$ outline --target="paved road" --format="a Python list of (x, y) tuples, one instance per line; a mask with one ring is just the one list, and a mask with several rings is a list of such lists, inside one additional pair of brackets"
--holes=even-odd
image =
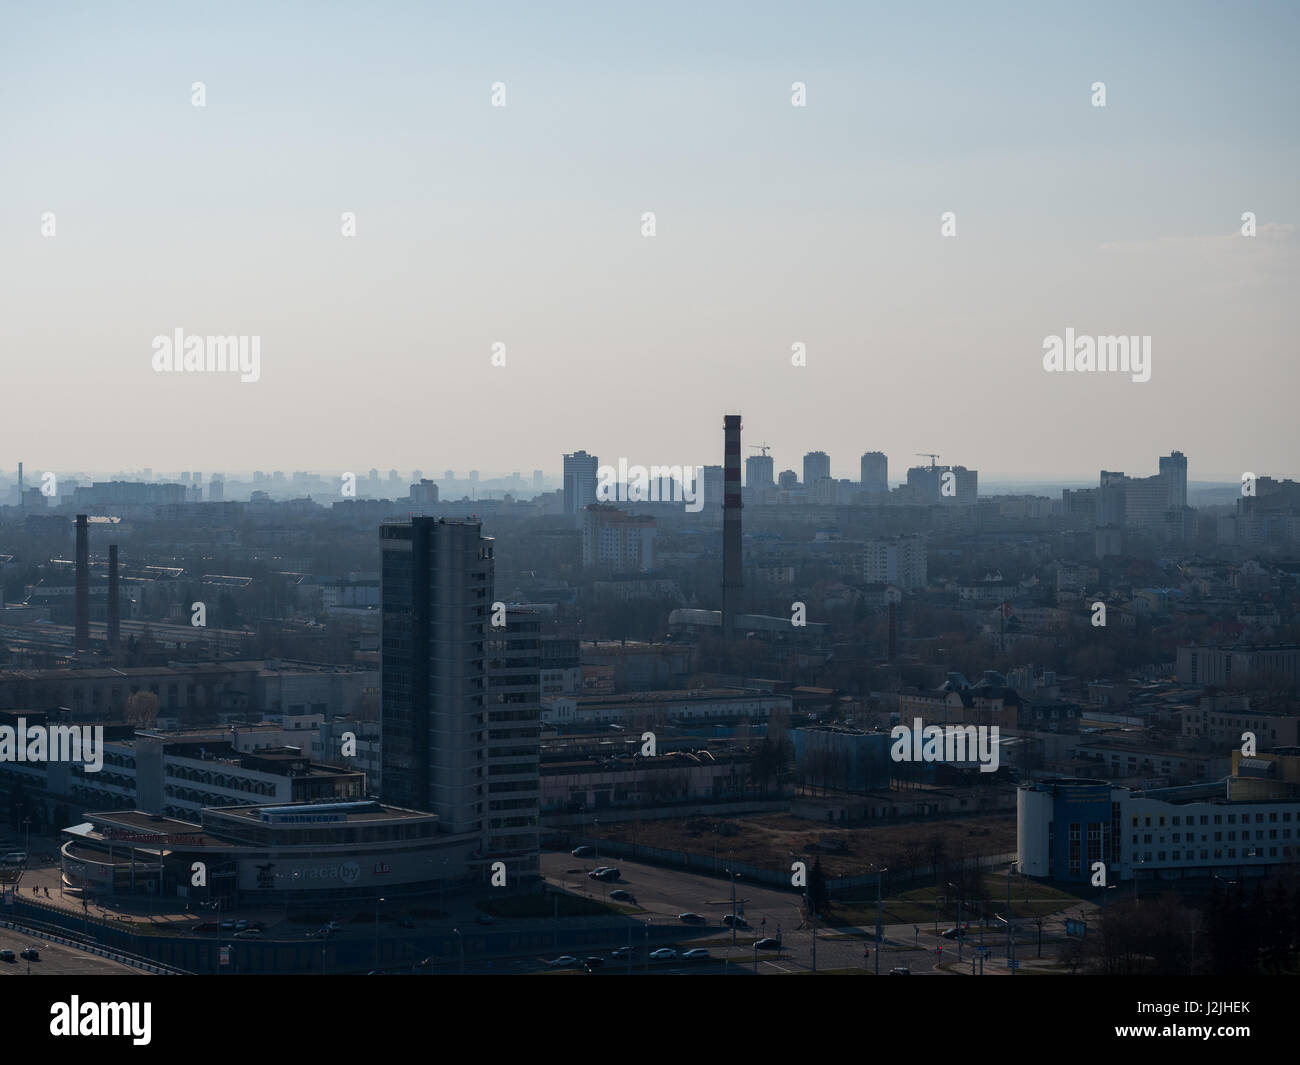
[[(49, 941), (38, 935), (29, 935), (14, 929), (0, 928), (0, 948), (12, 948), (17, 959), (14, 963), (0, 961), (0, 976), (16, 976), (33, 975), (151, 975), (144, 971), (103, 957)], [(21, 950), (32, 945), (38, 949), (40, 957), (39, 961), (29, 962), (19, 957)]]
[[(699, 946), (698, 931), (677, 921), (677, 914), (688, 911), (703, 914), (715, 925), (731, 910), (730, 888), (725, 880), (620, 859), (576, 859), (566, 853), (544, 853), (541, 857), (542, 874), (552, 884), (596, 897), (608, 897), (610, 891), (620, 888), (631, 893), (646, 913), (638, 919), (682, 927), (682, 947)], [(751, 927), (736, 934), (737, 946), (731, 946), (731, 932), (709, 934), (707, 945), (715, 957), (754, 970), (753, 940), (758, 936), (781, 936), (781, 952), (758, 952), (759, 974), (802, 972), (813, 968), (813, 930), (802, 926), (801, 897), (793, 891), (788, 893), (741, 881), (737, 883), (736, 905)], [(958, 943), (935, 934), (934, 924), (886, 924), (884, 948), (877, 963), (881, 976), (894, 967), (908, 967), (913, 975), (969, 974), (971, 956), (981, 939), (978, 928), (972, 927), (962, 948), (963, 965), (954, 971)], [(816, 968), (877, 971), (876, 946), (870, 929), (818, 929), (816, 939)], [(985, 929), (985, 975), (1007, 975), (1005, 927)], [(1037, 962), (1037, 928), (1028, 921), (1019, 923), (1016, 955), (1026, 970)], [(1065, 912), (1047, 918), (1044, 924), (1043, 962), (1055, 958), (1056, 944), (1062, 936)], [(599, 864), (617, 865), (622, 875), (618, 883), (592, 881), (584, 874)], [(1096, 908), (1075, 903), (1068, 908), (1070, 917)], [(638, 948), (635, 970), (644, 971), (644, 949)], [(688, 971), (717, 971), (708, 962)]]

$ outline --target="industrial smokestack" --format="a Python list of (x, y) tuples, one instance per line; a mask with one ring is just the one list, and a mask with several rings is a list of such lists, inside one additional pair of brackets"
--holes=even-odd
[(109, 579), (107, 601), (107, 618), (106, 627), (108, 648), (111, 653), (117, 651), (119, 645), (120, 627), (119, 593), (118, 546), (113, 544), (109, 546)]
[(75, 651), (89, 651), (89, 578), (88, 519), (86, 515), (76, 515), (75, 582)]
[(725, 415), (724, 420), (724, 463), (722, 629), (724, 638), (733, 638), (735, 634), (736, 620), (741, 612), (743, 584), (742, 566), (741, 485), (741, 415)]

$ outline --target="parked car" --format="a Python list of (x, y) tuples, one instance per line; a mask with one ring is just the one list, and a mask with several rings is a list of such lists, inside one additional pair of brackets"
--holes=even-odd
[(704, 948), (696, 948), (685, 951), (682, 955), (683, 959), (707, 959), (711, 957), (709, 950)]
[(678, 915), (678, 919), (684, 923), (695, 924), (702, 924), (707, 923), (707, 918), (699, 914), (691, 912), (686, 912)]
[(748, 922), (743, 917), (733, 914), (727, 914), (722, 917), (722, 923), (728, 927), (743, 928), (749, 928)]
[(259, 938), (264, 934), (260, 930), (252, 928), (248, 928), (243, 930), (236, 932), (235, 938), (247, 939), (250, 938)]
[(220, 926), (222, 931), (235, 931), (235, 921), (232, 919), (227, 919), (222, 921)]
[(584, 968), (590, 972), (595, 969), (603, 967), (604, 963), (604, 959), (596, 956), (589, 956), (583, 960)]
[(38, 949), (34, 947), (27, 947), (21, 951), (21, 958), (31, 961), (36, 961), (40, 959), (40, 957)]
[(194, 931), (197, 933), (217, 933), (220, 929), (220, 925), (216, 922), (203, 922), (195, 926)]
[(616, 889), (610, 892), (610, 898), (619, 901), (635, 902), (634, 896), (625, 889)]
[(755, 949), (766, 950), (781, 950), (782, 944), (778, 939), (770, 937), (765, 937), (758, 940), (755, 944)]
[(12, 949), (4, 948), (6, 949), (0, 949), (0, 961), (11, 962), (15, 962), (16, 958)]
[(551, 968), (561, 968), (570, 967), (578, 964), (578, 958), (567, 955), (563, 955), (547, 963)]
[(904, 967), (896, 967), (891, 969), (888, 975), (911, 975), (911, 971), (909, 967), (902, 966)]
[(607, 867), (600, 870), (594, 878), (603, 881), (619, 881), (621, 874), (617, 868), (611, 867)]
[(496, 918), (486, 913), (478, 913), (474, 919), (476, 924), (483, 925), (492, 925), (496, 923)]
[(676, 959), (679, 953), (674, 949), (670, 948), (660, 948), (650, 953), (650, 958), (656, 960), (663, 960)]
[(601, 874), (607, 871), (610, 867), (604, 866), (597, 866), (597, 867), (588, 872), (587, 874), (589, 878), (599, 878)]
[(616, 949), (611, 952), (611, 957), (617, 959), (627, 958), (633, 956), (635, 952), (635, 948), (628, 946), (623, 946)]
[(594, 853), (594, 847), (587, 845), (581, 845), (571, 850), (571, 856), (580, 858), (589, 856)]
[(249, 924), (247, 920), (242, 919), (235, 922), (234, 927), (237, 932), (248, 930)]

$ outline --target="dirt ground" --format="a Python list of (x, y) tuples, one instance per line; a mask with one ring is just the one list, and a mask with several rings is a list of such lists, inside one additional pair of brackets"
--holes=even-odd
[[(827, 877), (862, 875), (874, 865), (898, 870), (931, 864), (937, 839), (948, 859), (967, 858), (1011, 852), (1016, 848), (1015, 814), (1003, 813), (971, 817), (894, 822), (851, 827), (826, 826), (785, 814), (724, 818), (695, 817), (686, 819), (601, 824), (600, 837), (604, 839), (727, 858), (774, 870), (789, 868), (790, 856), (820, 857)], [(831, 849), (842, 843), (843, 850)]]

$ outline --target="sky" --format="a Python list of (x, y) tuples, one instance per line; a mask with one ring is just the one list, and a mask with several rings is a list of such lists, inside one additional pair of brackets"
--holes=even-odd
[[(1100, 468), (1155, 474), (1157, 455), (1183, 450), (1192, 480), (1300, 475), (1297, 346), (1300, 324), (1299, 5), (726, 3), (579, 5), (0, 3), (0, 469), (271, 469), (560, 470), (562, 453), (584, 449), (612, 464), (720, 464), (723, 413), (743, 414), (746, 445), (768, 443), (777, 468), (801, 470), (805, 451), (828, 451), (834, 476), (856, 478), (863, 451), (886, 451), (893, 482), (925, 451), (987, 474), (1094, 479)], [(1045, 372), (1044, 339), (1074, 334), (1151, 336), (1151, 376)], [(183, 333), (260, 337), (260, 375), (155, 372), (153, 339)], [(354, 212), (356, 236), (342, 236), (342, 212)], [(792, 107), (792, 83), (805, 85), (806, 106)], [(941, 235), (943, 212), (955, 213), (955, 236)], [(1255, 236), (1242, 236), (1243, 212), (1255, 214)]]

